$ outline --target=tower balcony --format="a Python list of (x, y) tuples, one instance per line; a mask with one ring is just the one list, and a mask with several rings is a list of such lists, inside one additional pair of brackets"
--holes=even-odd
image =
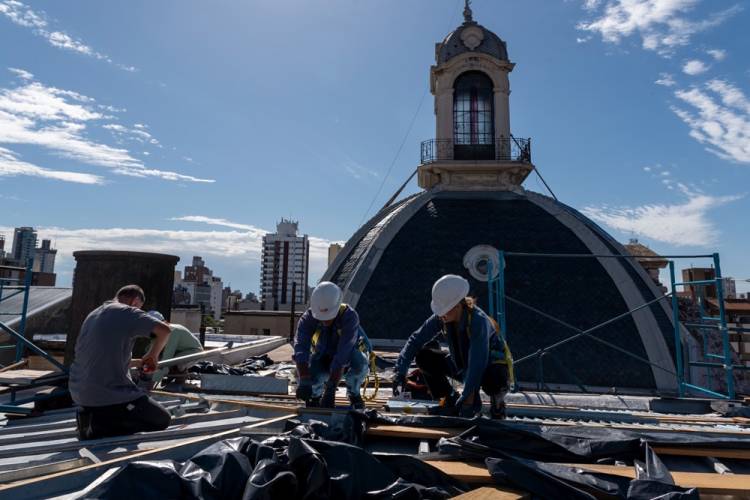
[(418, 184), (424, 189), (500, 191), (510, 191), (521, 190), (521, 184), (534, 168), (531, 162), (531, 140), (527, 138), (511, 138), (502, 138), (486, 141), (482, 144), (468, 144), (450, 139), (431, 139), (421, 143), (421, 164), (418, 169)]
[(451, 139), (431, 139), (421, 142), (421, 164), (425, 165), (439, 161), (487, 161), (531, 163), (531, 138), (498, 138), (487, 141), (483, 144), (468, 144), (455, 141)]

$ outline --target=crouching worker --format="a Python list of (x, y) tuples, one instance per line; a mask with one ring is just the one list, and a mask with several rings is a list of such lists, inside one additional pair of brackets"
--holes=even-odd
[[(182, 325), (174, 323), (167, 323), (172, 330), (166, 344), (160, 354), (159, 360), (165, 360), (185, 356), (203, 351), (200, 341), (192, 333), (189, 329)], [(176, 366), (171, 368), (165, 367), (156, 370), (153, 374), (152, 379), (154, 386), (158, 384), (166, 375), (179, 373)], [(166, 322), (164, 317), (159, 311), (151, 310), (146, 314), (162, 322)], [(153, 339), (149, 346), (149, 350), (154, 346), (156, 339)]]
[[(435, 409), (432, 413), (470, 418), (481, 412), (480, 388), (491, 397), (491, 418), (505, 418), (504, 397), (513, 378), (512, 358), (508, 346), (500, 335), (496, 322), (483, 312), (468, 295), (470, 286), (467, 280), (457, 275), (445, 275), (433, 285), (431, 308), (434, 314), (424, 322), (418, 330), (412, 333), (399, 355), (393, 389), (396, 396), (403, 390), (407, 372), (412, 360), (416, 357), (416, 363), (424, 377), (433, 398), (441, 400), (441, 406)], [(449, 382), (448, 377), (464, 382), (463, 392), (459, 395)], [(448, 344), (450, 354), (443, 353), (438, 341), (442, 337)]]
[[(159, 355), (167, 341), (170, 333), (170, 326), (140, 310), (146, 300), (143, 290), (136, 285), (128, 285), (118, 291), (114, 300), (107, 301), (89, 314), (83, 323), (75, 347), (75, 357), (70, 369), (69, 388), (73, 401), (82, 408), (77, 415), (78, 439), (91, 439), (149, 431), (163, 430), (169, 425), (171, 417), (167, 410), (148, 396), (146, 392), (133, 383), (129, 373), (129, 367), (136, 367), (148, 372), (156, 369)], [(133, 347), (136, 337), (147, 337), (154, 335), (154, 342), (142, 359), (131, 359)]]
[(322, 282), (313, 291), (310, 301), (311, 306), (301, 317), (298, 323), (294, 345), (294, 360), (297, 366), (298, 378), (297, 398), (305, 401), (308, 407), (334, 408), (336, 389), (343, 375), (345, 381), (350, 402), (354, 409), (364, 409), (365, 405), (360, 390), (368, 372), (369, 341), (359, 323), (359, 317), (355, 310), (346, 304), (342, 304), (342, 291), (336, 284), (329, 282)]

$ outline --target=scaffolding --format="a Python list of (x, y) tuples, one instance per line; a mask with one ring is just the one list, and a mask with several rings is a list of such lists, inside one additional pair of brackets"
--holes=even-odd
[[(676, 376), (679, 396), (684, 397), (689, 391), (721, 399), (735, 399), (734, 370), (748, 370), (749, 366), (733, 364), (729, 332), (748, 333), (747, 329), (728, 327), (723, 294), (719, 254), (697, 255), (672, 255), (649, 257), (668, 261), (671, 285), (669, 292), (585, 330), (570, 324), (508, 295), (505, 282), (507, 257), (526, 257), (559, 259), (574, 258), (609, 258), (635, 261), (636, 257), (629, 255), (564, 254), (542, 253), (507, 252), (500, 250), (494, 267), (492, 258), (487, 261), (488, 274), (489, 312), (500, 326), (501, 334), (506, 340), (510, 337), (506, 307), (507, 301), (528, 310), (573, 331), (572, 335), (515, 360), (514, 365), (536, 361), (536, 383), (538, 391), (546, 388), (544, 377), (544, 364), (546, 355), (551, 351), (583, 337), (606, 346), (639, 362)], [(662, 366), (594, 335), (598, 331), (639, 311), (663, 300), (670, 302), (674, 332), (675, 358), (676, 372), (670, 367)], [(718, 316), (706, 315), (702, 296), (699, 302), (700, 319), (698, 323), (681, 324), (677, 289), (680, 285), (697, 287), (716, 286)], [(675, 259), (695, 259), (700, 258), (713, 259), (715, 279), (677, 282), (675, 276)], [(726, 394), (715, 391), (686, 381), (686, 372), (692, 367), (709, 369), (708, 379), (710, 384), (710, 369), (719, 369), (723, 371), (726, 381)], [(703, 334), (704, 357), (717, 361), (692, 361), (684, 346), (681, 326), (697, 328)], [(708, 352), (708, 335), (717, 332), (721, 335), (722, 354)], [(583, 392), (588, 392), (584, 384), (562, 363), (551, 355), (551, 359)]]
[[(0, 313), (0, 330), (8, 334), (15, 343), (0, 346), (0, 350), (6, 350), (15, 349), (14, 361), (10, 365), (0, 368), (0, 372), (9, 372), (24, 365), (24, 357), (27, 350), (41, 356), (51, 363), (60, 370), (60, 374), (49, 377), (43, 377), (38, 380), (25, 383), (17, 383), (5, 382), (0, 384), (8, 386), (10, 394), (10, 398), (8, 404), (0, 404), (0, 412), (23, 413), (31, 413), (33, 409), (22, 406), (52, 396), (38, 395), (21, 399), (17, 399), (17, 392), (35, 387), (56, 385), (67, 380), (67, 368), (55, 358), (26, 338), (26, 330), (29, 299), (33, 275), (33, 260), (29, 259), (25, 268), (23, 278), (0, 278), (0, 303), (8, 300), (19, 295), (23, 295), (21, 311), (11, 311)], [(20, 316), (18, 330), (13, 329), (3, 320), (3, 316)]]

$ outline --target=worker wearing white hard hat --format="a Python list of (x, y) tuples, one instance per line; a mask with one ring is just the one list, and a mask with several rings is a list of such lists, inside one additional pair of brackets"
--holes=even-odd
[[(480, 388), (491, 397), (490, 415), (494, 418), (503, 418), (505, 414), (504, 398), (509, 386), (513, 381), (512, 357), (495, 321), (480, 309), (469, 295), (470, 287), (469, 282), (461, 276), (448, 274), (438, 279), (433, 286), (431, 306), (433, 314), (408, 339), (398, 358), (393, 392), (397, 396), (405, 387), (408, 368), (414, 358), (434, 399), (441, 400), (441, 405), (434, 413), (472, 417), (481, 411)], [(463, 390), (460, 394), (452, 387), (449, 378), (463, 382)], [(439, 339), (447, 341), (449, 352), (445, 353), (440, 347)]]
[(368, 354), (371, 349), (369, 342), (359, 322), (359, 316), (353, 308), (342, 302), (342, 291), (336, 284), (329, 282), (321, 282), (313, 291), (310, 301), (310, 307), (301, 317), (298, 323), (294, 343), (294, 359), (297, 365), (298, 379), (297, 398), (305, 401), (308, 406), (334, 408), (336, 389), (342, 377), (345, 381), (350, 402), (354, 409), (364, 409), (364, 402), (361, 396), (360, 389), (368, 372)]

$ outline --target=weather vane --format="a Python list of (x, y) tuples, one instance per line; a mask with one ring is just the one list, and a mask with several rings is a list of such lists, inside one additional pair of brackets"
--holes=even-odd
[(471, 7), (471, 0), (465, 0), (465, 8), (463, 13), (464, 15), (465, 22), (473, 22), (472, 12)]

